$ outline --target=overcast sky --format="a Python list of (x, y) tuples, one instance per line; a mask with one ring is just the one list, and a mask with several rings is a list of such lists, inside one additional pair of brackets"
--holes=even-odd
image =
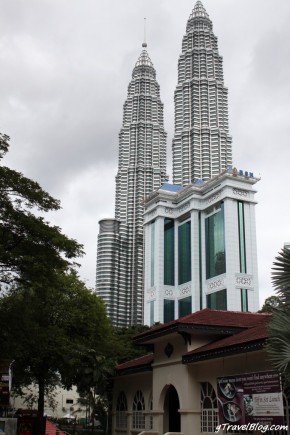
[[(61, 200), (62, 210), (49, 216), (50, 221), (60, 226), (64, 233), (84, 244), (86, 255), (82, 260), (80, 274), (90, 287), (94, 287), (98, 222), (101, 218), (114, 216), (115, 183), (118, 152), (118, 134), (121, 127), (123, 106), (132, 71), (142, 49), (144, 16), (147, 18), (147, 33), (148, 52), (155, 66), (165, 108), (165, 128), (168, 133), (168, 171), (171, 176), (171, 149), (174, 115), (173, 95), (177, 80), (177, 64), (187, 20), (195, 4), (195, 0), (0, 0), (0, 131), (11, 136), (11, 149), (3, 163), (38, 181), (49, 193)], [(260, 302), (273, 293), (270, 276), (273, 260), (285, 242), (290, 241), (290, 12), (290, 0), (202, 0), (213, 23), (213, 31), (218, 38), (219, 50), (224, 60), (224, 81), (229, 90), (229, 110), (230, 132), (233, 137), (233, 157), (236, 168), (251, 171), (262, 180), (255, 185), (258, 190), (256, 212), (260, 294)]]

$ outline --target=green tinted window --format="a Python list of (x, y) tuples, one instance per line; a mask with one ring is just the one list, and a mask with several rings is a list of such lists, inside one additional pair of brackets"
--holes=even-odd
[(224, 222), (224, 214), (223, 203), (220, 210), (216, 213), (206, 218), (205, 223), (206, 249), (206, 278), (208, 279), (226, 272), (225, 251), (225, 245)]
[(240, 272), (245, 273), (247, 272), (246, 267), (246, 255), (245, 240), (245, 236), (244, 215), (244, 203), (242, 202), (238, 202), (238, 214), (239, 234), (239, 244), (240, 264)]
[(192, 313), (192, 300), (191, 296), (178, 300), (178, 316), (181, 317), (182, 317), (191, 313)]
[(164, 323), (166, 323), (170, 321), (175, 319), (175, 313), (174, 315), (175, 307), (175, 302), (174, 300), (170, 300), (164, 299)]
[(151, 266), (151, 287), (155, 286), (154, 285), (154, 281), (155, 263), (155, 223), (154, 221), (151, 225)]
[[(244, 208), (244, 203), (242, 202), (238, 202), (238, 216), (239, 240), (240, 272), (243, 273), (247, 273), (246, 258), (245, 232)], [(243, 312), (247, 312), (248, 310), (248, 294), (247, 289), (241, 289), (241, 311)]]
[(164, 223), (164, 285), (174, 285), (174, 247), (174, 220), (172, 219), (165, 218)]
[(178, 284), (182, 284), (186, 282), (191, 281), (191, 222), (189, 221), (178, 227)]
[(150, 301), (150, 325), (151, 327), (154, 323), (154, 301)]
[(248, 312), (248, 293), (247, 289), (241, 289), (241, 311), (244, 312)]
[(214, 309), (223, 310), (227, 310), (227, 296), (225, 288), (224, 290), (219, 291), (208, 295), (206, 296), (207, 302), (207, 308)]

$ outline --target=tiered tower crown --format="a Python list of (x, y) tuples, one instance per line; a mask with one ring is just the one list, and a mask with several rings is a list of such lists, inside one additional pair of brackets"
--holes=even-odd
[(224, 86), (223, 79), (222, 57), (218, 53), (217, 39), (212, 30), (212, 23), (202, 3), (198, 0), (188, 20), (182, 43), (182, 51), (178, 63), (178, 83), (175, 93), (175, 133), (173, 141), (173, 184), (187, 185), (193, 183), (196, 178), (207, 180), (227, 169), (232, 164), (231, 139), (228, 129), (228, 113), (227, 90)]
[(194, 18), (205, 18), (209, 20), (209, 16), (204, 7), (201, 1), (199, 0), (198, 0), (195, 5), (193, 10), (189, 18), (189, 22)]
[[(146, 49), (147, 45), (148, 44), (144, 43), (143, 42), (142, 47), (144, 47), (136, 63), (135, 67), (144, 66), (150, 66), (154, 68), (153, 64), (150, 58)], [(133, 71), (133, 75), (134, 73), (135, 68)]]
[(196, 4), (190, 15), (187, 23), (186, 32), (190, 32), (192, 29), (197, 27), (198, 26), (207, 28), (212, 29), (212, 23), (209, 16), (200, 0)]

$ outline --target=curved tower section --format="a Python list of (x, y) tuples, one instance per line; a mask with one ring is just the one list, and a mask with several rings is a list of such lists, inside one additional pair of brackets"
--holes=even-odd
[(160, 99), (160, 89), (156, 79), (156, 72), (147, 51), (147, 45), (143, 42), (142, 51), (133, 69), (132, 78), (128, 87), (128, 94), (124, 105), (122, 126), (119, 135), (119, 151), (118, 170), (116, 178), (116, 188), (115, 219), (105, 219), (101, 221), (98, 242), (96, 291), (104, 300), (109, 314), (115, 326), (123, 327), (143, 323), (143, 253), (144, 249), (143, 230), (144, 201), (147, 195), (156, 190), (168, 179), (166, 175), (166, 134), (164, 130), (163, 113), (163, 105)]
[(120, 304), (114, 302), (122, 300), (122, 294), (119, 293), (120, 259), (119, 253), (120, 249), (120, 223), (116, 220), (111, 218), (109, 219), (103, 219), (99, 221), (99, 230), (97, 251), (98, 253), (97, 260), (96, 283), (97, 294), (104, 300), (107, 308), (107, 312), (111, 319), (118, 318), (119, 316), (119, 312), (118, 308)]
[(182, 43), (182, 51), (178, 63), (178, 82), (175, 93), (175, 131), (172, 148), (173, 152), (173, 184), (187, 185), (193, 183), (195, 179), (207, 180), (227, 169), (232, 163), (232, 154), (231, 139), (228, 126), (228, 92), (224, 84), (222, 58), (219, 54), (217, 39), (212, 30), (212, 23), (202, 3), (198, 0), (188, 20), (185, 34)]
[(119, 290), (126, 293), (126, 319), (119, 319), (127, 325), (142, 323), (143, 311), (143, 221), (144, 207), (143, 203), (146, 196), (158, 188), (167, 180), (166, 171), (166, 134), (164, 130), (163, 111), (163, 105), (160, 99), (160, 89), (156, 79), (156, 72), (147, 51), (147, 44), (143, 43), (141, 53), (132, 72), (132, 78), (128, 87), (128, 94), (123, 109), (123, 122), (119, 137), (119, 149), (118, 172), (116, 178), (116, 194), (115, 217), (120, 223), (121, 241), (124, 248), (121, 257), (126, 273)]
[(142, 51), (132, 73), (132, 79), (128, 87), (128, 95), (123, 107), (123, 124), (119, 136), (119, 151), (118, 172), (116, 178), (116, 200), (115, 217), (120, 221), (129, 225), (134, 221), (132, 228), (134, 233), (137, 227), (141, 228), (143, 223), (143, 199), (150, 193), (159, 188), (166, 179), (166, 134), (164, 130), (163, 111), (163, 105), (160, 99), (160, 89), (156, 79), (156, 72), (150, 59), (144, 42)]

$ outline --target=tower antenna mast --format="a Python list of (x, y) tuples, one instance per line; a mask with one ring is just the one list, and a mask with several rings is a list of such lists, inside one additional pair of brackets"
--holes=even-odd
[(142, 45), (142, 47), (146, 48), (147, 47), (146, 38), (146, 16), (144, 19), (144, 41)]

